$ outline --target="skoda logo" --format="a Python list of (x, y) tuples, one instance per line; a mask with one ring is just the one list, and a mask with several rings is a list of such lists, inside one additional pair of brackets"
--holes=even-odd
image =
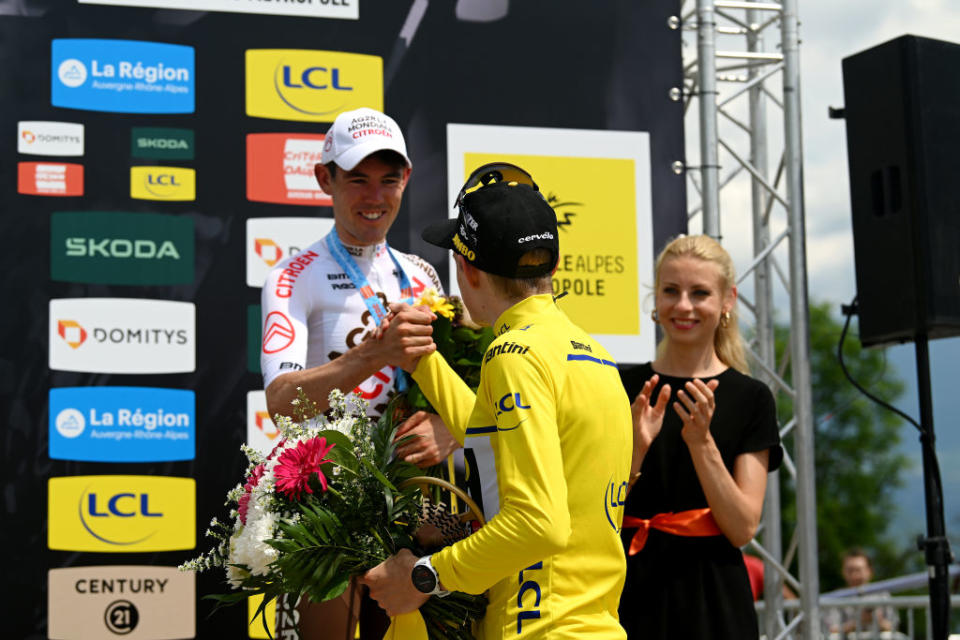
[(83, 85), (87, 78), (87, 69), (83, 62), (74, 58), (64, 60), (59, 66), (58, 71), (58, 76), (60, 80), (65, 86), (73, 88)]

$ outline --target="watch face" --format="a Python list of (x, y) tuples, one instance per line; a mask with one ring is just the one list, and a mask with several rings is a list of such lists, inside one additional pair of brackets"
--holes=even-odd
[(411, 578), (416, 589), (423, 593), (431, 593), (435, 588), (437, 584), (437, 579), (433, 572), (425, 565), (416, 565), (412, 570)]

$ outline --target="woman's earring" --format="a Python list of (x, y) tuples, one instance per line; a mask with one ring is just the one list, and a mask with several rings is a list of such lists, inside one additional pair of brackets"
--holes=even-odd
[(720, 320), (720, 325), (722, 328), (726, 328), (730, 325), (731, 315), (729, 311), (726, 311), (722, 313)]
[(654, 323), (658, 323), (659, 322), (659, 318), (657, 309), (653, 309), (651, 312), (651, 319)]

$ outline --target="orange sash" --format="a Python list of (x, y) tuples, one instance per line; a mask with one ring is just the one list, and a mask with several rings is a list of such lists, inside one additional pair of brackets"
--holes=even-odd
[(633, 536), (629, 550), (629, 555), (634, 555), (645, 546), (651, 527), (674, 535), (696, 537), (714, 536), (723, 534), (713, 517), (710, 507), (673, 513), (660, 513), (649, 519), (643, 519), (625, 515), (623, 521), (623, 529), (637, 528), (637, 532)]

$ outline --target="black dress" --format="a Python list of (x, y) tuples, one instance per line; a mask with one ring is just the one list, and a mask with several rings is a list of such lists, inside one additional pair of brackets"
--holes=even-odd
[[(757, 639), (758, 626), (748, 577), (740, 551), (722, 535), (707, 537), (682, 537), (651, 529), (645, 548), (633, 556), (627, 555), (627, 575), (619, 610), (620, 619), (630, 639), (649, 640)], [(677, 392), (689, 379), (662, 375), (652, 397), (655, 401), (661, 385), (670, 383), (672, 395), (661, 431), (652, 444), (644, 460), (641, 475), (627, 498), (624, 514), (647, 519), (659, 513), (677, 512), (708, 507), (685, 442), (681, 436), (682, 422), (673, 407)], [(770, 450), (769, 471), (776, 470), (782, 459), (773, 395), (764, 384), (731, 368), (716, 376), (720, 383), (715, 392), (716, 407), (710, 429), (726, 467), (731, 473), (738, 454)], [(649, 363), (621, 371), (621, 377), (631, 402), (655, 371)], [(627, 554), (635, 529), (625, 529), (621, 534)]]

